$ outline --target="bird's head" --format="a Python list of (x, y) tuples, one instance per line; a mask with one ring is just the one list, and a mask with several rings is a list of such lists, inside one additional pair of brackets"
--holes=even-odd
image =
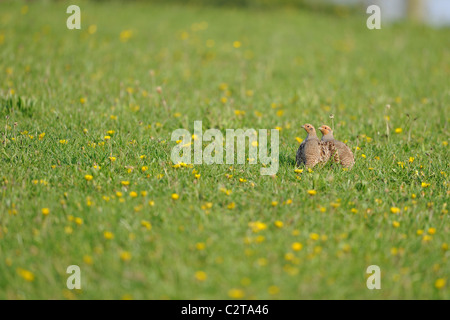
[(316, 132), (314, 126), (310, 124), (305, 124), (301, 127), (309, 134), (315, 134)]
[(330, 133), (333, 133), (332, 129), (328, 126), (326, 125), (322, 125), (319, 129), (323, 135), (326, 135)]

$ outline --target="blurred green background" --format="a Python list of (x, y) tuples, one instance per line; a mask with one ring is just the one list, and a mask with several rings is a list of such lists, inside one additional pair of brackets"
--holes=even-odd
[[(257, 10), (235, 6), (206, 6), (126, 1), (80, 1), (82, 30), (68, 30), (66, 26), (68, 1), (1, 1), (0, 12), (0, 299), (449, 299), (449, 227), (448, 218), (449, 174), (448, 129), (450, 94), (448, 83), (450, 71), (449, 30), (403, 20), (383, 25), (381, 30), (367, 30), (365, 8), (292, 6)], [(203, 128), (249, 128), (280, 129), (280, 169), (275, 177), (260, 176), (260, 165), (196, 165), (192, 167), (174, 167), (169, 155), (176, 142), (171, 141), (171, 132), (182, 127), (192, 131), (194, 120), (203, 120)], [(351, 146), (357, 161), (352, 171), (327, 166), (309, 171), (295, 168), (295, 152), (306, 134), (300, 127), (303, 123), (328, 124), (335, 128), (335, 137)], [(78, 264), (82, 272), (82, 290), (67, 290), (67, 265)], [(382, 270), (382, 290), (368, 290), (366, 268), (376, 263)]]

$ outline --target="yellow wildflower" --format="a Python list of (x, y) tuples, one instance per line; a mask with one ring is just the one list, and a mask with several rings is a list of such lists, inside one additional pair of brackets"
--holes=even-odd
[(391, 207), (390, 209), (391, 213), (396, 214), (400, 213), (400, 208), (396, 207)]
[(196, 280), (201, 281), (205, 281), (207, 278), (207, 274), (203, 271), (197, 271), (196, 273), (195, 271), (195, 276)]
[(103, 234), (105, 239), (110, 240), (114, 238), (114, 234), (112, 232), (108, 231), (104, 231), (104, 233)]
[(446, 282), (447, 281), (443, 278), (440, 278), (435, 281), (435, 286), (437, 289), (441, 289), (445, 286)]
[(21, 277), (27, 281), (30, 282), (34, 281), (35, 276), (34, 275), (32, 272), (21, 268), (19, 268), (16, 270), (20, 277)]
[(228, 292), (229, 297), (235, 299), (241, 299), (243, 298), (245, 294), (244, 294), (243, 290), (234, 288), (232, 290), (231, 288)]
[(122, 251), (120, 254), (120, 259), (124, 261), (128, 261), (131, 260), (131, 253), (127, 251)]
[(311, 233), (310, 235), (310, 239), (314, 240), (315, 241), (319, 239), (321, 237), (316, 233)]
[(272, 295), (278, 294), (280, 290), (279, 287), (275, 286), (271, 286), (268, 288), (268, 292), (271, 296)]
[(151, 230), (152, 226), (150, 222), (145, 220), (142, 220), (141, 222), (141, 226), (145, 227), (147, 230)]
[(130, 197), (135, 198), (138, 196), (138, 193), (134, 191), (131, 191), (130, 193)]
[(205, 243), (201, 242), (197, 242), (199, 243), (196, 243), (196, 249), (200, 251), (204, 250), (206, 247)]

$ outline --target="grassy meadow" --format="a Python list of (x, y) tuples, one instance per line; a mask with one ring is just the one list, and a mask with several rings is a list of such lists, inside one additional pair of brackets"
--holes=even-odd
[[(70, 30), (66, 28), (67, 3), (2, 1), (0, 11), (0, 299), (449, 299), (449, 181), (450, 29), (436, 29), (404, 22), (369, 31), (366, 26), (367, 13), (339, 10), (334, 13), (286, 9), (260, 10), (112, 2), (80, 2), (82, 30)], [(171, 141), (171, 133), (180, 127), (193, 132), (194, 120), (203, 120), (203, 129), (280, 129), (280, 167), (276, 176), (260, 176), (261, 164), (174, 166), (169, 156), (176, 142)], [(349, 171), (327, 165), (309, 170), (295, 169), (295, 153), (306, 132), (300, 127), (305, 123), (334, 126), (336, 139), (344, 141), (354, 150), (356, 165)], [(374, 264), (381, 268), (381, 290), (370, 290), (366, 287), (367, 267)], [(66, 285), (68, 265), (80, 266), (82, 290), (69, 290)]]

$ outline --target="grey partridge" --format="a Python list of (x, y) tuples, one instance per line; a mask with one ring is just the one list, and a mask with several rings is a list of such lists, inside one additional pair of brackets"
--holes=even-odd
[(319, 129), (323, 135), (321, 141), (326, 142), (333, 142), (337, 151), (337, 157), (334, 157), (334, 161), (340, 163), (343, 167), (351, 169), (355, 163), (354, 155), (349, 147), (343, 142), (334, 139), (333, 131), (330, 127), (326, 125), (322, 125)]

